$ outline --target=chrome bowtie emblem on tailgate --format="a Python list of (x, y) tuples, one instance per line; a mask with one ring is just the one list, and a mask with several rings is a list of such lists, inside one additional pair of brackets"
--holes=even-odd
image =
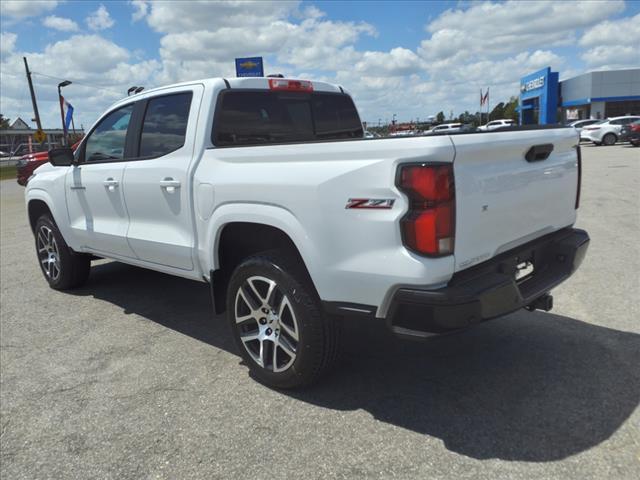
[(391, 209), (395, 201), (394, 199), (371, 199), (355, 198), (353, 199), (349, 198), (345, 207), (347, 209)]

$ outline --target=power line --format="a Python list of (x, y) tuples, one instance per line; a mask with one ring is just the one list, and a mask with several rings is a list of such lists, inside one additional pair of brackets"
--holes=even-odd
[[(73, 84), (84, 86), (90, 88), (106, 91), (119, 96), (123, 96), (122, 92), (118, 92), (101, 86), (92, 85), (79, 82), (75, 80), (72, 80)], [(56, 80), (69, 80), (67, 79), (37, 72), (33, 71), (32, 74), (37, 75)]]

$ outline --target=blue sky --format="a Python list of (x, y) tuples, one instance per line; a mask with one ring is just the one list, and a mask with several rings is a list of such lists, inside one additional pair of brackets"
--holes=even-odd
[(443, 112), (476, 110), (479, 88), (491, 87), (491, 102), (495, 104), (517, 94), (519, 77), (549, 65), (563, 78), (592, 70), (640, 66), (640, 2), (609, 1), (563, 2), (421, 2), (417, 1), (375, 2), (276, 2), (264, 1), (227, 4), (223, 2), (74, 1), (36, 0), (24, 2), (5, 0), (1, 4), (2, 55), (0, 108), (5, 116), (29, 118), (31, 114), (21, 57), (26, 55), (35, 74), (36, 89), (45, 125), (57, 125), (55, 90), (58, 77), (75, 81), (64, 92), (76, 109), (77, 121), (88, 127), (99, 114), (134, 84), (152, 86), (209, 76), (233, 76), (233, 59), (237, 56), (263, 55), (267, 71), (338, 82), (353, 94), (365, 120), (387, 119), (395, 112), (401, 121)]

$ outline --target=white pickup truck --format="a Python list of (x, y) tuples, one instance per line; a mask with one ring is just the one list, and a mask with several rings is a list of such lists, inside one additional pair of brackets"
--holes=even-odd
[(521, 308), (550, 310), (550, 290), (573, 274), (585, 255), (590, 237), (584, 231), (573, 229), (580, 192), (580, 153), (577, 136), (573, 128), (539, 129), (365, 140), (360, 119), (351, 97), (341, 87), (325, 83), (277, 78), (239, 79), (209, 79), (145, 91), (117, 102), (93, 125), (74, 155), (69, 148), (50, 151), (51, 163), (38, 169), (26, 187), (27, 208), (40, 266), (51, 287), (62, 290), (80, 286), (87, 280), (92, 259), (107, 258), (211, 284), (215, 313), (225, 311), (241, 353), (258, 380), (283, 389), (310, 384), (331, 366), (338, 352), (341, 317), (352, 315), (384, 319), (395, 334), (417, 338), (458, 330)]

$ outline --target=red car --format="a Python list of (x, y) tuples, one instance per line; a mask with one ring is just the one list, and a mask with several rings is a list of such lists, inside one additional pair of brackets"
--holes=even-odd
[(620, 141), (628, 141), (635, 147), (640, 146), (640, 119), (634, 122), (624, 126), (622, 128), (620, 136)]
[[(22, 156), (16, 165), (17, 169), (17, 183), (25, 187), (29, 179), (32, 176), (35, 169), (49, 161), (48, 151), (30, 153)], [(75, 151), (80, 142), (76, 142), (71, 148)]]

